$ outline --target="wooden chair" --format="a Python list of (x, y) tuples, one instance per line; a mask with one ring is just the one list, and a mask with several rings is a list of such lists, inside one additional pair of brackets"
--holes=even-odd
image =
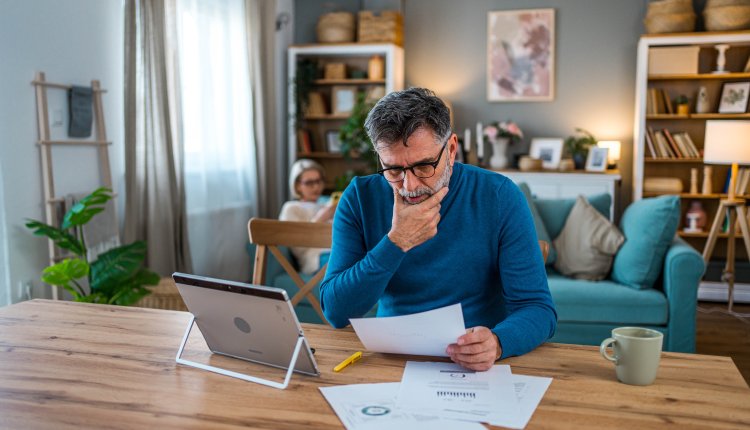
[(253, 284), (266, 285), (266, 266), (269, 250), (300, 290), (291, 299), (291, 306), (295, 306), (306, 296), (313, 308), (323, 321), (326, 321), (318, 299), (311, 291), (322, 279), (327, 269), (327, 263), (306, 283), (288, 259), (283, 254), (277, 246), (321, 248), (330, 248), (332, 241), (332, 225), (328, 223), (321, 223), (282, 221), (272, 219), (252, 218), (248, 224), (249, 241), (257, 246), (255, 256), (253, 279)]
[(543, 258), (543, 262), (547, 263), (546, 262), (549, 252), (549, 243), (545, 241), (539, 240), (539, 244), (542, 254)]

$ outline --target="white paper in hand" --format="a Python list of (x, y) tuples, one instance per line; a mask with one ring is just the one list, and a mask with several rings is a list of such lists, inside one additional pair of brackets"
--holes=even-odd
[(455, 343), (459, 337), (466, 333), (465, 329), (461, 303), (417, 314), (392, 317), (349, 319), (360, 340), (368, 351), (388, 353), (436, 356), (447, 357), (445, 350), (449, 344)]

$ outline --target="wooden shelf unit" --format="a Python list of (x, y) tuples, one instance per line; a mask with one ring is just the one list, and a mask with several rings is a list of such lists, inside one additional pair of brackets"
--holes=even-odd
[[(390, 43), (370, 44), (347, 43), (349, 44), (293, 45), (288, 48), (288, 81), (294, 83), (298, 62), (303, 59), (316, 61), (320, 76), (312, 81), (313, 86), (312, 91), (320, 92), (327, 103), (325, 114), (305, 115), (299, 122), (295, 121), (297, 109), (294, 84), (289, 85), (288, 96), (288, 131), (289, 165), (300, 158), (308, 158), (316, 160), (326, 169), (326, 191), (333, 191), (334, 179), (350, 171), (367, 171), (371, 170), (364, 160), (354, 157), (345, 157), (339, 152), (328, 152), (327, 135), (338, 131), (348, 118), (350, 114), (333, 114), (331, 110), (331, 97), (334, 86), (355, 86), (358, 92), (367, 91), (378, 86), (384, 87), (384, 94), (404, 89), (404, 55), (403, 48)], [(368, 61), (374, 54), (382, 57), (385, 67), (385, 79), (361, 79), (357, 78), (333, 79), (324, 79), (322, 72), (325, 64), (336, 63), (345, 63), (348, 75), (351, 70), (367, 71)], [(310, 137), (311, 151), (307, 151), (298, 141), (297, 129), (306, 129)]]
[[(645, 192), (643, 188), (645, 179), (653, 177), (664, 177), (679, 178), (683, 184), (683, 190), (690, 190), (691, 169), (698, 168), (698, 189), (703, 187), (704, 164), (701, 158), (682, 158), (672, 159), (652, 157), (645, 141), (649, 126), (656, 131), (666, 129), (673, 135), (677, 132), (687, 132), (701, 154), (703, 149), (706, 120), (750, 119), (750, 113), (723, 114), (717, 112), (723, 83), (732, 82), (750, 81), (750, 73), (743, 71), (750, 56), (750, 32), (688, 33), (655, 36), (649, 35), (641, 37), (638, 47), (635, 120), (634, 129), (633, 200), (665, 194)], [(712, 194), (701, 194), (679, 193), (681, 200), (681, 215), (678, 233), (701, 253), (704, 247), (710, 226), (718, 209), (719, 200), (726, 197), (724, 190), (729, 166), (712, 165)], [(669, 46), (698, 46), (698, 74), (648, 75), (649, 49)], [(672, 99), (684, 94), (690, 99), (690, 113), (686, 115), (659, 113), (647, 114), (647, 94), (652, 87), (666, 93)], [(694, 200), (700, 201), (708, 217), (705, 233), (684, 233), (686, 211)], [(711, 73), (716, 64), (717, 52), (714, 45), (727, 43), (731, 46), (726, 52), (726, 68), (730, 73), (717, 74)], [(695, 113), (695, 104), (698, 91), (701, 86), (706, 88), (711, 109), (710, 113)], [(737, 251), (744, 254), (739, 245)], [(721, 245), (715, 249), (720, 252)]]

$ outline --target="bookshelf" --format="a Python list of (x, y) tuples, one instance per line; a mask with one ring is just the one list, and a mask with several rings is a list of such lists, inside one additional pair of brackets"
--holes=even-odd
[[(678, 178), (682, 184), (682, 191), (677, 193), (681, 198), (682, 210), (678, 234), (701, 252), (705, 245), (707, 234), (721, 198), (726, 198), (726, 183), (729, 166), (712, 165), (711, 186), (710, 194), (701, 193), (704, 178), (703, 147), (706, 120), (750, 119), (750, 113), (718, 113), (718, 107), (723, 83), (750, 81), (750, 74), (744, 71), (750, 55), (750, 31), (741, 32), (689, 33), (670, 35), (649, 35), (641, 37), (638, 47), (636, 86), (636, 102), (634, 131), (633, 200), (665, 194), (644, 189), (644, 184), (648, 178)], [(649, 73), (649, 52), (656, 48), (697, 46), (697, 70), (693, 73), (673, 73), (663, 74)], [(692, 201), (700, 201), (708, 216), (705, 233), (688, 233), (683, 231), (685, 224), (685, 214)], [(726, 69), (728, 73), (717, 74), (711, 73), (716, 66), (717, 52), (714, 47), (718, 44), (729, 44), (730, 48), (726, 52)], [(700, 113), (696, 112), (697, 93), (701, 87), (706, 88), (708, 111)], [(678, 114), (673, 99), (685, 94), (689, 100), (689, 113)], [(698, 169), (698, 194), (690, 194), (691, 169)], [(746, 180), (745, 188), (737, 190), (740, 196), (750, 198)], [(718, 243), (716, 251), (722, 250), (726, 244)]]
[[(368, 167), (365, 162), (357, 157), (345, 157), (338, 151), (330, 147), (328, 140), (330, 136), (334, 136), (349, 117), (349, 113), (334, 112), (334, 98), (338, 88), (350, 88), (357, 93), (362, 92), (368, 93), (375, 89), (384, 94), (403, 89), (404, 83), (404, 51), (400, 46), (386, 43), (346, 43), (344, 44), (321, 44), (291, 45), (288, 50), (288, 123), (288, 135), (289, 161), (290, 165), (299, 158), (310, 158), (320, 163), (326, 169), (326, 191), (331, 192), (336, 188), (335, 179), (352, 170), (365, 171)], [(310, 91), (319, 94), (322, 107), (315, 112), (307, 112), (298, 117), (296, 112), (298, 108), (294, 82), (300, 61), (308, 61), (314, 64), (317, 70), (315, 78), (310, 81)], [(382, 57), (384, 65), (384, 75), (382, 79), (371, 79), (364, 77), (368, 69), (368, 61), (374, 56)], [(345, 75), (327, 79), (325, 73), (326, 66), (344, 64)]]

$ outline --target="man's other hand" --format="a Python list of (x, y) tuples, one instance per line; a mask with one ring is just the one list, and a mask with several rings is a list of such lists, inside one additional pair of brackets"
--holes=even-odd
[(465, 334), (459, 337), (456, 343), (448, 346), (446, 352), (454, 362), (468, 369), (479, 371), (485, 371), (490, 369), (494, 363), (502, 354), (502, 349), (498, 339), (495, 334), (486, 327), (479, 326), (471, 329)]
[(425, 242), (437, 234), (437, 226), (440, 220), (440, 204), (448, 191), (448, 187), (443, 187), (433, 195), (416, 205), (410, 205), (404, 202), (398, 191), (394, 190), (394, 202), (392, 224), (388, 237), (393, 243), (405, 252)]

